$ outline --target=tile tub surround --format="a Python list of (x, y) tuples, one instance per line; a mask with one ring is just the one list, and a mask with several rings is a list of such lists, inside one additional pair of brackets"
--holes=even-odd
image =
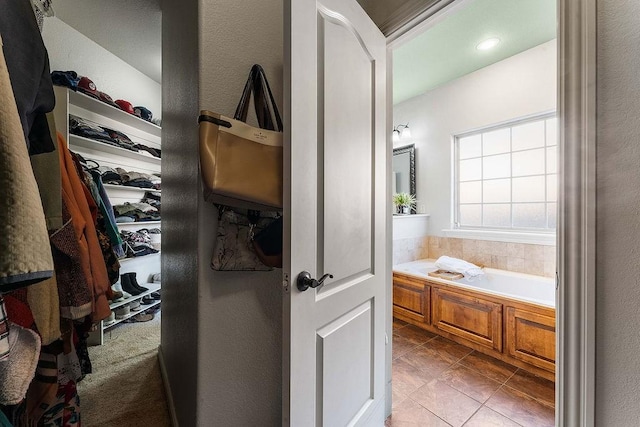
[(491, 268), (549, 277), (554, 277), (556, 269), (556, 246), (514, 243), (430, 236), (393, 239), (393, 265), (429, 258), (434, 259), (444, 255), (462, 259)]

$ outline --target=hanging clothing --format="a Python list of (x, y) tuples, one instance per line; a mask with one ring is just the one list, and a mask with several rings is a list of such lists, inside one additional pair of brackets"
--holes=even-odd
[(106, 294), (112, 292), (96, 231), (94, 222), (85, 191), (86, 189), (76, 171), (74, 163), (65, 141), (61, 134), (58, 134), (58, 145), (60, 157), (62, 180), (62, 190), (63, 200), (69, 210), (79, 243), (81, 265), (93, 296), (92, 318), (94, 322), (107, 318), (111, 312)]
[[(48, 241), (48, 233), (38, 188), (31, 166), (6, 65), (4, 55), (0, 55), (0, 184), (3, 194), (0, 198), (0, 222), (3, 226), (3, 235), (0, 241), (0, 293), (42, 281), (53, 276), (53, 261)], [(0, 6), (0, 22), (6, 19)], [(0, 34), (0, 48), (4, 46)], [(6, 1), (0, 0), (0, 5), (4, 5)]]
[(55, 99), (50, 73), (48, 56), (31, 4), (29, 0), (0, 0), (0, 32), (4, 37), (4, 53), (13, 92), (26, 143), (30, 154), (36, 154), (49, 152), (53, 150), (55, 146), (50, 135), (46, 114), (54, 109)]

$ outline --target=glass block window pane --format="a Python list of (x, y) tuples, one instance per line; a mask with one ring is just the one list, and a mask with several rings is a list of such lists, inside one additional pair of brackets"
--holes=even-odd
[(508, 178), (511, 174), (511, 163), (510, 154), (502, 154), (504, 155), (499, 155), (484, 157), (482, 158), (483, 162), (482, 169), (483, 167), (483, 179)]
[(543, 174), (542, 176), (538, 176), (518, 178), (513, 178), (513, 202), (543, 202), (546, 200), (545, 193), (545, 177)]
[(557, 145), (558, 135), (557, 118), (554, 118), (546, 120), (546, 145), (549, 146)]
[(511, 204), (484, 204), (483, 207), (483, 225), (489, 227), (511, 227)]
[(547, 219), (546, 218), (546, 203), (525, 203), (523, 204), (513, 204), (513, 223), (514, 227), (523, 228), (546, 228)]
[(483, 181), (483, 187), (482, 198), (484, 203), (507, 203), (511, 202), (511, 179), (497, 179), (495, 180), (489, 180)]
[(478, 180), (482, 178), (482, 166), (481, 159), (472, 159), (468, 160), (464, 160), (460, 161), (459, 166), (459, 178), (460, 182)]
[(471, 136), (468, 137), (460, 138), (459, 143), (459, 159), (465, 159), (472, 158), (481, 156), (482, 145), (481, 144), (481, 135), (480, 134)]
[(470, 182), (464, 182), (460, 183), (459, 191), (459, 201), (461, 204), (476, 203), (482, 203), (482, 181), (472, 181)]
[(548, 203), (547, 205), (548, 227), (549, 228), (554, 230), (557, 226), (557, 203)]
[(476, 205), (460, 205), (460, 213), (459, 222), (467, 226), (482, 226), (482, 207), (481, 203)]
[(557, 119), (548, 115), (542, 115), (537, 118), (516, 121), (456, 138), (457, 159), (455, 164), (456, 184), (455, 188), (457, 204), (455, 214), (457, 227), (478, 227), (492, 229), (518, 229), (552, 231), (556, 226), (558, 188), (557, 165), (558, 154)]
[(520, 152), (516, 152), (512, 153), (513, 169), (513, 176), (522, 176), (544, 174), (545, 172), (545, 148), (524, 151)]
[(547, 175), (547, 192), (546, 201), (551, 202), (556, 202), (557, 200), (558, 183), (557, 179), (557, 175)]
[(512, 127), (512, 150), (515, 151), (541, 147), (545, 146), (545, 125), (543, 121), (537, 121), (528, 123)]
[(546, 173), (557, 173), (557, 167), (558, 157), (557, 159), (558, 147), (556, 146), (546, 148)]
[(482, 136), (482, 155), (487, 156), (496, 154), (507, 153), (511, 151), (510, 130), (507, 128), (485, 133)]

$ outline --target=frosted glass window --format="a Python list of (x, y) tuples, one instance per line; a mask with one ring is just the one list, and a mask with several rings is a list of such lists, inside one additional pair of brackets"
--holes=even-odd
[(482, 226), (482, 205), (478, 204), (476, 205), (460, 205), (460, 215), (459, 219), (460, 223), (469, 226)]
[(520, 228), (546, 228), (547, 223), (546, 212), (546, 203), (526, 203), (522, 204), (513, 204), (513, 226)]
[(484, 204), (483, 207), (483, 225), (490, 227), (511, 227), (511, 204)]
[(481, 159), (471, 159), (469, 160), (464, 160), (460, 161), (459, 166), (459, 178), (460, 182), (476, 180), (480, 180), (482, 177), (482, 169), (481, 171), (482, 164)]
[(482, 149), (481, 142), (481, 136), (480, 134), (462, 138), (459, 139), (459, 153), (460, 159), (466, 159), (470, 158), (479, 157), (482, 155), (481, 150)]
[(546, 200), (545, 193), (545, 175), (538, 176), (519, 178), (513, 178), (513, 202), (543, 202)]
[(515, 152), (512, 154), (513, 168), (513, 177), (522, 176), (544, 174), (545, 172), (545, 148), (524, 151), (520, 152)]
[(482, 203), (482, 181), (473, 181), (469, 182), (464, 182), (460, 183), (459, 201), (461, 204), (476, 203)]
[(548, 175), (547, 178), (547, 193), (546, 200), (550, 202), (554, 202), (557, 201), (557, 192), (558, 188), (557, 175)]
[(511, 202), (511, 179), (497, 179), (495, 180), (487, 180), (483, 181), (483, 190), (482, 194), (484, 203), (505, 203)]
[(497, 126), (490, 126), (485, 130), (455, 138), (456, 160), (454, 164), (456, 204), (454, 213), (456, 228), (464, 227), (508, 230), (530, 230), (551, 231), (556, 228), (558, 188), (558, 126), (556, 117), (547, 114), (534, 118), (528, 118)]
[(547, 205), (548, 227), (549, 228), (554, 230), (557, 226), (557, 203), (548, 203)]
[(482, 155), (486, 156), (491, 155), (511, 152), (511, 142), (510, 140), (511, 136), (510, 129), (507, 128), (485, 133), (482, 136), (482, 146), (483, 148)]
[(543, 147), (545, 144), (545, 123), (542, 121), (537, 121), (512, 127), (512, 150), (515, 151), (524, 150), (534, 148)]
[(546, 145), (549, 146), (557, 145), (558, 133), (557, 122), (557, 118), (554, 118), (546, 120)]
[(506, 178), (510, 177), (511, 173), (511, 163), (510, 154), (502, 154), (504, 155), (499, 155), (484, 157), (482, 158), (483, 162), (483, 174), (482, 178), (485, 179)]
[(557, 157), (558, 147), (556, 146), (546, 148), (546, 169), (547, 173), (557, 173), (557, 164), (558, 160)]

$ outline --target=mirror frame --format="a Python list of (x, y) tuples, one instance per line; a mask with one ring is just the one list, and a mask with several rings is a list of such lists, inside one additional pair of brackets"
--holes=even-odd
[[(416, 197), (416, 184), (415, 161), (415, 144), (410, 144), (393, 149), (393, 156), (406, 153), (409, 153), (410, 157), (410, 168), (409, 172), (410, 188), (410, 193)], [(415, 207), (412, 209), (412, 213), (415, 213)]]

